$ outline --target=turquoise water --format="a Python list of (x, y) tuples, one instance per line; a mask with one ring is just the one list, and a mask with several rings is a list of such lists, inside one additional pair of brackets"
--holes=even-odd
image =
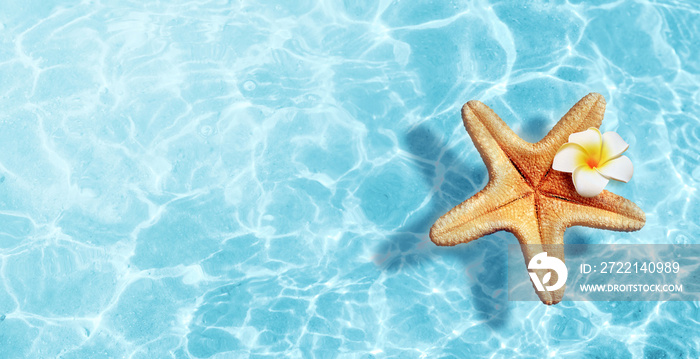
[(325, 358), (611, 357), (685, 358), (700, 357), (700, 305), (696, 302), (564, 302), (555, 306), (507, 300), (507, 245), (517, 241), (504, 231), (458, 247), (438, 248), (427, 237), (434, 219), (482, 188), (488, 180), (485, 167), (464, 129), (458, 112), (464, 102), (477, 98), (493, 108), (522, 138), (536, 142), (582, 95), (601, 92), (609, 103), (601, 130), (618, 132), (627, 142), (636, 173), (629, 184), (612, 183), (606, 188), (636, 202), (647, 213), (647, 224), (640, 232), (622, 233), (583, 228), (567, 230), (566, 243), (698, 243), (700, 162), (700, 10), (694, 1), (557, 1), (550, 6), (538, 2), (364, 1), (22, 1), (0, 2), (0, 358), (267, 358), (287, 356)]

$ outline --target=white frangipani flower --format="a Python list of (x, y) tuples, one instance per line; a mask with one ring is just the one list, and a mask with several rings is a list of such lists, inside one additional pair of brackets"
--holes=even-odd
[(559, 171), (573, 173), (573, 183), (578, 193), (584, 197), (593, 197), (599, 194), (611, 179), (624, 182), (628, 182), (631, 178), (633, 173), (633, 165), (630, 159), (622, 154), (629, 146), (616, 132), (607, 132), (602, 135), (597, 128), (591, 127), (585, 131), (574, 133), (569, 136), (569, 142), (561, 146), (554, 158), (552, 168)]

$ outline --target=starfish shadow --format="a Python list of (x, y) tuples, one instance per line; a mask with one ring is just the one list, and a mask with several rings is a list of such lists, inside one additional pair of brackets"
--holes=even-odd
[[(484, 184), (487, 176), (485, 165), (470, 173), (465, 170), (469, 167), (462, 157), (456, 154), (454, 149), (446, 149), (447, 143), (436, 136), (427, 125), (422, 124), (407, 133), (403, 139), (404, 147), (413, 157), (411, 167), (419, 172), (425, 183), (426, 193), (435, 186), (436, 166), (447, 169), (444, 175), (451, 177), (432, 193), (432, 199), (422, 209), (415, 213), (400, 227), (395, 230), (393, 235), (389, 236), (374, 249), (375, 255), (384, 257), (385, 269), (397, 269), (399, 265), (408, 264), (404, 259), (410, 256), (422, 258), (428, 260), (435, 256), (459, 256), (458, 250), (437, 247), (429, 241), (428, 234), (432, 223), (444, 213), (465, 199), (473, 195), (480, 189), (473, 185), (463, 186), (460, 182)], [(416, 264), (422, 260), (414, 260), (409, 262)], [(477, 180), (468, 181), (467, 176)], [(427, 242), (427, 245), (418, 245)]]
[[(490, 327), (501, 327), (506, 324), (509, 316), (507, 293), (506, 259), (508, 243), (518, 243), (512, 235), (501, 233), (490, 235), (473, 242), (452, 247), (439, 247), (433, 244), (427, 236), (433, 222), (457, 204), (470, 197), (482, 189), (488, 179), (486, 168), (482, 163), (475, 167), (464, 161), (465, 156), (454, 149), (447, 148), (448, 144), (440, 138), (426, 125), (422, 124), (407, 133), (403, 140), (407, 151), (415, 158), (413, 167), (422, 175), (428, 191), (438, 185), (433, 192), (431, 201), (407, 220), (405, 224), (396, 230), (394, 235), (388, 237), (375, 248), (375, 258), (383, 258), (378, 264), (385, 272), (394, 273), (408, 267), (428, 265), (438, 259), (455, 262), (467, 270), (467, 284), (471, 298), (471, 302), (479, 317)], [(435, 183), (436, 173), (444, 173), (444, 180), (440, 183)], [(511, 236), (510, 241), (503, 242), (503, 236)], [(492, 266), (496, 263), (500, 263), (498, 269)]]
[(542, 117), (534, 117), (529, 120), (525, 121), (521, 129), (517, 134), (524, 140), (530, 142), (536, 142), (544, 138), (547, 133), (551, 130), (554, 124), (546, 118)]

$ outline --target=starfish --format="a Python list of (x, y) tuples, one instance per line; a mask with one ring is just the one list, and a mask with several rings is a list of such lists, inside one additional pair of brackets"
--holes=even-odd
[[(571, 133), (583, 131), (590, 127), (600, 127), (605, 109), (605, 100), (601, 94), (590, 93), (572, 107), (543, 139), (536, 143), (530, 143), (518, 137), (494, 111), (480, 101), (469, 101), (462, 107), (462, 118), (466, 129), (486, 165), (490, 180), (485, 188), (438, 219), (431, 228), (430, 237), (435, 244), (442, 246), (451, 246), (472, 241), (486, 235), (502, 230), (513, 233), (521, 245), (526, 264), (537, 254), (543, 251), (563, 261), (563, 236), (566, 228), (576, 225), (618, 231), (633, 231), (641, 229), (645, 222), (645, 213), (631, 201), (607, 191), (590, 198), (580, 196), (575, 189), (571, 175), (550, 169), (555, 155)], [(547, 305), (555, 304), (561, 301), (566, 286), (556, 291), (537, 291), (540, 300)]]

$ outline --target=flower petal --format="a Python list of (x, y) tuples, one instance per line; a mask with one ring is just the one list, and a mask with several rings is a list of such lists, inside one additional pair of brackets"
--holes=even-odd
[(598, 171), (587, 166), (581, 166), (574, 170), (573, 177), (574, 186), (579, 194), (584, 197), (593, 197), (600, 194), (609, 181), (608, 179), (601, 175)]
[(626, 151), (629, 146), (622, 138), (618, 133), (610, 131), (602, 134), (602, 144), (601, 163), (604, 163), (609, 160), (617, 157), (625, 151)]
[(633, 174), (633, 165), (631, 161), (627, 156), (621, 156), (610, 160), (606, 162), (601, 166), (598, 167), (597, 170), (600, 174), (607, 178), (616, 180), (624, 182), (628, 182), (631, 178)]
[(583, 147), (575, 143), (566, 143), (560, 147), (555, 156), (553, 162), (552, 167), (554, 170), (571, 173), (578, 167), (586, 164), (587, 155)]
[(600, 159), (600, 154), (602, 146), (602, 136), (600, 132), (597, 128), (592, 127), (584, 131), (575, 133), (574, 133), (569, 136), (569, 142), (578, 144), (587, 152), (589, 156), (598, 160)]

